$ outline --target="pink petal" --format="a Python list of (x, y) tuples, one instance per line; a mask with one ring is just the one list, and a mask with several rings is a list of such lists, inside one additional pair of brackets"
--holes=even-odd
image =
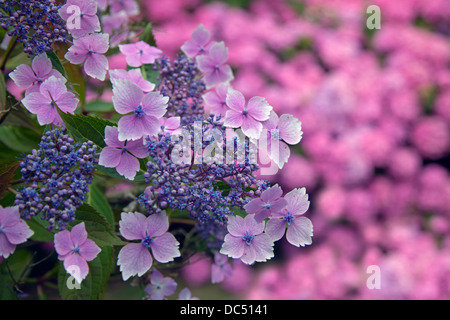
[(47, 101), (52, 101), (52, 98), (55, 102), (56, 101), (66, 93), (67, 93), (67, 89), (65, 84), (67, 80), (63, 79), (59, 79), (53, 76), (43, 82), (40, 87), (40, 93), (44, 96)]
[(163, 117), (167, 110), (167, 109), (169, 98), (160, 94), (159, 92), (149, 92), (143, 97), (142, 104), (144, 110), (146, 114), (146, 115), (153, 116), (157, 118), (159, 118)]
[(118, 123), (119, 135), (119, 140), (123, 141), (124, 140), (136, 140), (141, 138), (145, 135), (146, 131), (144, 128), (143, 120), (147, 116), (140, 118), (136, 115), (130, 115), (128, 116), (124, 116), (120, 119)]
[(171, 233), (167, 232), (153, 239), (153, 241), (151, 244), (151, 249), (153, 256), (158, 262), (162, 263), (166, 263), (174, 260), (175, 257), (180, 257), (180, 252), (178, 248), (179, 244), (175, 237)]
[(155, 136), (161, 131), (161, 126), (160, 122), (156, 117), (152, 116), (144, 116), (142, 118), (144, 129), (145, 130), (144, 135)]
[(216, 69), (211, 69), (204, 72), (204, 77), (203, 79), (206, 85), (207, 89), (211, 88), (222, 83), (231, 81), (234, 78), (231, 67), (228, 65), (223, 65)]
[(84, 222), (83, 222), (76, 225), (71, 229), (70, 234), (74, 247), (76, 248), (82, 245), (87, 239), (87, 233), (86, 231)]
[(85, 279), (89, 272), (89, 267), (86, 261), (78, 254), (72, 253), (74, 254), (70, 254), (64, 258), (64, 266), (67, 272), (72, 276), (73, 276), (78, 283), (81, 283), (83, 279)]
[(89, 43), (90, 48), (95, 52), (93, 53), (102, 54), (103, 54), (107, 52), (109, 48), (109, 34), (103, 33), (95, 33), (97, 34), (93, 34), (86, 36)]
[(70, 92), (66, 92), (59, 97), (57, 101), (55, 101), (56, 105), (60, 109), (65, 113), (69, 113), (73, 114), (78, 105), (79, 101), (76, 97), (74, 93)]
[(110, 146), (103, 148), (100, 154), (99, 159), (99, 165), (110, 168), (116, 168), (119, 164), (121, 160), (122, 152), (122, 150), (115, 147), (108, 147)]
[(124, 152), (121, 157), (119, 165), (116, 168), (117, 172), (121, 175), (130, 180), (133, 180), (136, 174), (139, 170), (140, 166), (139, 160), (127, 152)]
[(263, 234), (256, 235), (254, 239), (252, 240), (251, 247), (254, 249), (255, 253), (255, 261), (258, 262), (264, 262), (274, 257), (274, 249), (273, 247), (274, 243), (266, 233), (261, 233)]
[(244, 209), (247, 213), (252, 214), (260, 212), (265, 206), (265, 203), (259, 198), (255, 198), (248, 202), (244, 207)]
[(147, 235), (153, 238), (154, 237), (160, 236), (167, 232), (169, 225), (169, 221), (167, 216), (163, 211), (162, 213), (150, 215), (147, 219), (146, 235)]
[(248, 115), (243, 117), (242, 121), (242, 125), (241, 127), (244, 134), (249, 137), (255, 139), (259, 139), (260, 136), (263, 128), (261, 123), (256, 120), (250, 116)]
[(163, 52), (159, 49), (155, 47), (149, 46), (150, 47), (145, 50), (144, 49), (144, 54), (141, 55), (141, 62), (144, 64), (150, 64), (154, 63), (157, 58), (161, 57)]
[(247, 108), (248, 111), (250, 116), (259, 121), (265, 121), (269, 119), (270, 115), (270, 113), (273, 109), (264, 98), (256, 96), (254, 97), (253, 97), (248, 101)]
[(15, 225), (11, 226), (3, 227), (3, 230), (6, 235), (7, 238), (11, 244), (16, 245), (26, 242), (28, 238), (32, 236), (34, 233), (25, 222), (21, 219), (19, 219), (17, 223)]
[(244, 253), (246, 243), (243, 241), (242, 236), (238, 237), (235, 237), (230, 234), (227, 234), (224, 239), (224, 242), (220, 251), (220, 253), (228, 256), (232, 258), (240, 258)]
[(270, 113), (269, 119), (263, 122), (262, 121), (263, 127), (263, 128), (269, 131), (272, 130), (276, 129), (278, 126), (279, 118), (277, 114), (272, 110)]
[(119, 45), (119, 48), (122, 53), (126, 55), (134, 55), (140, 52), (138, 51), (140, 50), (135, 43), (130, 43), (132, 44), (127, 44)]
[(10, 78), (14, 81), (17, 86), (21, 88), (27, 88), (31, 86), (37, 79), (37, 78), (30, 66), (23, 64), (17, 67), (14, 71), (9, 74)]
[(93, 78), (96, 78), (102, 81), (104, 81), (106, 76), (106, 74), (108, 67), (108, 59), (103, 55), (95, 53), (93, 53), (87, 56), (84, 66), (84, 69), (86, 73), (87, 74)]
[(311, 238), (313, 235), (313, 227), (312, 223), (308, 218), (304, 217), (298, 217), (292, 221), (286, 233), (286, 238), (288, 242), (297, 247), (302, 246), (309, 245), (313, 242)]
[(237, 128), (241, 127), (244, 119), (242, 112), (238, 112), (233, 110), (227, 110), (226, 113), (224, 122), (224, 126), (228, 127)]
[(80, 19), (80, 28), (78, 29), (74, 28), (69, 30), (69, 32), (74, 38), (78, 38), (83, 37), (89, 34), (89, 33), (100, 32), (101, 28), (99, 19), (97, 15), (92, 15), (84, 14)]
[(275, 141), (277, 142), (271, 141), (269, 142), (267, 148), (268, 146), (268, 154), (270, 159), (281, 169), (282, 169), (285, 163), (287, 163), (290, 157), (290, 149), (288, 145), (282, 141)]
[(0, 204), (0, 226), (4, 228), (11, 227), (15, 225), (21, 220), (19, 211), (18, 206), (8, 207), (3, 208)]
[(275, 185), (270, 188), (262, 192), (261, 197), (262, 200), (267, 203), (279, 198), (282, 196), (283, 192), (280, 186), (276, 185)]
[(50, 60), (45, 53), (42, 53), (34, 58), (32, 62), (32, 68), (35, 74), (36, 74), (36, 78), (41, 78), (41, 79), (47, 76), (51, 71), (53, 69), (52, 64)]
[(132, 243), (124, 246), (119, 252), (117, 265), (120, 266), (120, 270), (122, 273), (123, 280), (125, 281), (132, 276), (138, 275), (139, 277), (143, 275), (151, 268), (153, 261), (152, 257), (149, 251), (143, 244), (139, 243)]
[(4, 233), (0, 233), (0, 255), (1, 257), (8, 258), (10, 254), (11, 254), (15, 251), (15, 247), (17, 246), (11, 244)]
[(286, 230), (286, 221), (277, 217), (278, 218), (273, 218), (268, 221), (266, 226), (266, 230), (265, 231), (268, 235), (273, 241), (277, 241), (282, 238)]
[(113, 96), (112, 100), (116, 111), (121, 114), (126, 114), (134, 111), (141, 103), (144, 95), (141, 88), (129, 80), (115, 80), (113, 83)]
[(240, 92), (236, 90), (232, 89), (229, 89), (226, 96), (226, 103), (229, 108), (234, 111), (242, 113), (243, 110), (244, 112), (245, 106), (245, 99), (244, 95)]
[(55, 249), (59, 256), (64, 256), (70, 253), (74, 248), (74, 246), (71, 238), (70, 233), (68, 230), (64, 230), (59, 232), (54, 236), (54, 243)]
[(76, 65), (84, 63), (87, 57), (88, 53), (88, 49), (79, 46), (73, 45), (68, 49), (68, 51), (64, 57), (71, 63)]
[(124, 142), (123, 141), (119, 141), (118, 136), (119, 132), (118, 131), (118, 127), (114, 126), (106, 126), (105, 129), (105, 143), (110, 147), (112, 147), (123, 148), (124, 144)]
[(142, 240), (146, 237), (146, 233), (147, 219), (144, 215), (138, 212), (132, 213), (127, 213), (123, 212), (121, 215), (121, 219), (119, 222), (119, 230), (122, 236), (126, 239), (130, 241), (135, 240)]
[(245, 225), (244, 218), (243, 218), (239, 216), (229, 216), (228, 221), (227, 229), (230, 234), (237, 237), (241, 237), (245, 235), (246, 231), (247, 231)]
[[(244, 247), (244, 251), (242, 256), (240, 258), (243, 263), (250, 265), (254, 263), (256, 258), (256, 253), (253, 246), (253, 243), (250, 245), (245, 244)], [(244, 241), (241, 242), (245, 243)]]
[(132, 153), (135, 157), (140, 158), (146, 158), (148, 155), (148, 150), (144, 144), (143, 139), (139, 139), (137, 140), (133, 140), (127, 141), (126, 147), (128, 152)]
[(49, 104), (45, 105), (42, 105), (38, 112), (36, 113), (37, 117), (37, 119), (40, 125), (52, 124), (59, 125), (63, 122), (62, 121), (58, 114), (58, 113), (55, 107), (54, 107)]
[(223, 64), (228, 60), (228, 50), (225, 45), (223, 41), (219, 42), (218, 42), (211, 46), (211, 47), (209, 51), (209, 55), (214, 62), (214, 64), (222, 65)]
[(289, 144), (294, 145), (299, 143), (302, 137), (302, 129), (301, 122), (296, 118), (291, 115), (284, 114), (280, 117), (279, 124), (279, 130), (280, 136), (285, 142)]
[(84, 259), (87, 261), (91, 261), (94, 260), (101, 251), (101, 250), (92, 239), (88, 239), (78, 248), (80, 249), (79, 253), (82, 257)]
[(245, 224), (245, 230), (251, 234), (256, 235), (260, 234), (264, 231), (265, 225), (265, 223), (263, 222), (258, 221), (255, 219), (255, 215), (250, 214), (246, 216), (244, 220)]
[(127, 64), (131, 67), (138, 67), (142, 66), (141, 56), (138, 54), (134, 54), (132, 55), (126, 55), (126, 60)]
[(167, 119), (164, 122), (165, 129), (172, 130), (178, 129), (180, 126), (180, 117), (171, 117)]
[(294, 189), (288, 193), (286, 194), (284, 198), (288, 201), (288, 205), (287, 208), (293, 216), (298, 216), (303, 214), (308, 210), (310, 202), (308, 200), (308, 194), (307, 196), (305, 187), (300, 189)]

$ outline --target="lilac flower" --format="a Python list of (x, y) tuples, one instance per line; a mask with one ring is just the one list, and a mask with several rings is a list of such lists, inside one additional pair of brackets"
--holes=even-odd
[(34, 233), (28, 226), (20, 217), (18, 206), (10, 207), (4, 207), (0, 206), (0, 257), (7, 258), (15, 251), (16, 245), (26, 242), (28, 238), (32, 236)]
[(287, 204), (287, 200), (282, 197), (282, 188), (276, 185), (262, 192), (260, 198), (256, 198), (247, 203), (244, 207), (247, 213), (251, 214), (255, 214), (255, 219), (259, 222), (269, 217), (273, 214), (278, 212), (285, 208)]
[(178, 296), (178, 300), (199, 300), (199, 298), (197, 297), (192, 297), (192, 293), (191, 292), (188, 288), (185, 288), (180, 291)]
[(67, 79), (63, 78), (56, 78), (55, 76), (51, 76), (41, 84), (38, 92), (32, 92), (25, 96), (21, 103), (32, 113), (37, 115), (38, 122), (42, 125), (49, 124), (54, 124), (58, 126), (63, 125), (63, 122), (58, 113), (57, 107), (64, 112), (73, 114), (77, 106), (79, 101), (72, 92), (68, 92), (65, 84)]
[(201, 55), (196, 57), (197, 62), (199, 70), (203, 72), (203, 79), (206, 85), (207, 89), (215, 86), (221, 83), (230, 81), (234, 78), (231, 67), (225, 62), (228, 60), (228, 50), (225, 46), (223, 41), (212, 45), (207, 55)]
[(150, 295), (150, 300), (164, 300), (168, 296), (172, 295), (176, 291), (177, 284), (172, 278), (168, 277), (164, 277), (159, 271), (155, 269), (152, 273), (150, 281), (150, 284), (145, 287), (145, 292)]
[[(286, 144), (294, 145), (299, 143), (303, 135), (301, 122), (296, 118), (291, 115), (284, 114), (280, 117), (273, 111), (272, 111), (268, 120), (262, 123), (264, 128), (268, 130), (267, 137), (267, 151), (269, 158), (275, 162), (279, 166), (280, 170), (288, 160), (290, 156), (290, 147)], [(272, 145), (275, 141), (278, 145), (278, 149), (275, 144), (272, 151)]]
[[(65, 5), (60, 8), (59, 13), (62, 18), (67, 22), (67, 27), (70, 34), (75, 38), (83, 37), (90, 33), (99, 32), (101, 31), (100, 23), (97, 14), (97, 2), (94, 0), (68, 0)], [(71, 6), (75, 6), (79, 8), (79, 13), (71, 11)], [(73, 23), (79, 21), (79, 25), (72, 25)], [(75, 17), (74, 14), (78, 14)]]
[(120, 141), (118, 138), (119, 133), (117, 127), (106, 126), (105, 129), (105, 143), (108, 145), (102, 149), (99, 158), (99, 164), (105, 167), (112, 168), (116, 168), (117, 172), (129, 180), (133, 180), (140, 167), (140, 164), (138, 158), (146, 158), (148, 155), (147, 150), (143, 142), (143, 138), (133, 141)]
[(263, 126), (261, 122), (269, 119), (272, 108), (264, 98), (256, 96), (251, 98), (246, 105), (245, 99), (242, 93), (236, 90), (230, 89), (227, 94), (226, 103), (231, 110), (226, 111), (224, 126), (228, 127), (237, 128), (241, 127), (244, 134), (251, 138), (259, 139)]
[(286, 238), (288, 242), (298, 247), (312, 244), (311, 238), (313, 235), (313, 226), (311, 220), (301, 216), (309, 209), (309, 203), (305, 188), (300, 189), (295, 189), (285, 195), (285, 198), (288, 203), (286, 208), (282, 211), (275, 213), (271, 219), (267, 222), (266, 232), (274, 242), (282, 238), (287, 226)]
[(252, 264), (255, 262), (264, 262), (273, 257), (274, 255), (273, 247), (274, 243), (266, 233), (263, 233), (265, 225), (265, 222), (257, 222), (254, 217), (254, 215), (248, 215), (244, 218), (237, 216), (231, 216), (229, 217), (227, 229), (229, 233), (225, 237), (220, 253), (227, 255), (232, 258), (240, 259), (247, 264)]
[(25, 96), (31, 92), (38, 92), (41, 84), (50, 77), (53, 76), (60, 79), (64, 78), (59, 71), (53, 69), (51, 61), (44, 52), (33, 59), (31, 67), (27, 65), (23, 64), (18, 66), (14, 71), (9, 74), (10, 78), (14, 81), (17, 86), (21, 88), (26, 89)]
[(230, 90), (230, 85), (227, 83), (222, 83), (216, 87), (215, 91), (210, 91), (203, 95), (203, 98), (206, 104), (206, 105), (210, 107), (210, 112), (215, 115), (219, 115), (225, 117), (226, 113), (229, 109), (226, 103), (226, 99), (229, 88)]
[(203, 25), (199, 25), (193, 32), (191, 36), (190, 40), (186, 41), (181, 47), (181, 49), (187, 56), (191, 58), (195, 58), (196, 56), (204, 54), (208, 52), (212, 44), (210, 43), (211, 35), (209, 31), (205, 29)]
[(163, 96), (158, 92), (150, 92), (144, 95), (140, 87), (129, 80), (115, 80), (113, 83), (113, 103), (115, 108), (118, 113), (123, 114), (133, 113), (132, 115), (128, 115), (121, 118), (118, 123), (119, 133), (119, 140), (136, 140), (141, 138), (146, 135), (155, 136), (160, 130), (160, 123), (159, 119), (163, 117), (166, 111), (169, 98)]
[(215, 262), (211, 267), (211, 282), (214, 283), (218, 283), (222, 282), (225, 278), (231, 276), (232, 272), (232, 268), (230, 264), (228, 263), (228, 259), (226, 255), (221, 254), (217, 251), (214, 256), (214, 262)]
[(178, 133), (180, 130), (180, 121), (181, 121), (180, 117), (172, 117), (165, 119), (166, 118), (162, 118), (160, 119), (161, 129), (163, 132), (168, 133), (171, 135)]
[(106, 53), (109, 47), (109, 34), (99, 34), (91, 34), (74, 40), (72, 45), (68, 50), (65, 56), (65, 58), (73, 64), (84, 64), (84, 70), (90, 77), (99, 79), (104, 82), (109, 65), (108, 60), (103, 54)]
[(132, 67), (139, 67), (145, 64), (151, 64), (155, 62), (155, 59), (159, 58), (162, 54), (162, 51), (159, 49), (150, 45), (143, 41), (137, 41), (139, 42), (129, 44), (119, 45), (120, 50), (126, 57), (127, 64)]
[(95, 259), (101, 250), (95, 243), (93, 240), (87, 238), (87, 234), (84, 222), (82, 222), (74, 226), (71, 230), (72, 231), (64, 230), (54, 235), (54, 241), (55, 249), (58, 254), (58, 259), (64, 262), (64, 266), (67, 272), (79, 283), (88, 276), (89, 268), (87, 262)]
[[(130, 241), (139, 240), (139, 242), (127, 244), (120, 250), (117, 263), (120, 267), (123, 279), (126, 280), (130, 277), (136, 275), (141, 276), (147, 272), (151, 267), (154, 259), (161, 263), (166, 263), (172, 261), (175, 257), (179, 257), (180, 253), (178, 248), (179, 244), (173, 235), (167, 231), (169, 226), (168, 218), (165, 212), (163, 212), (146, 217), (142, 214), (137, 212), (133, 213), (122, 213), (120, 222), (119, 223), (121, 236)], [(149, 249), (151, 249), (151, 255)]]
[(145, 79), (142, 74), (140, 69), (132, 69), (128, 71), (120, 69), (116, 69), (114, 70), (110, 70), (109, 73), (112, 81), (119, 79), (122, 79), (129, 80), (138, 85), (144, 93), (150, 92), (155, 88), (154, 84), (146, 80)]

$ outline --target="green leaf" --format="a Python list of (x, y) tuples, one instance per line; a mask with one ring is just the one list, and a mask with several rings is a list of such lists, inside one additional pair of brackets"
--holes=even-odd
[(40, 142), (41, 136), (37, 132), (27, 128), (23, 127), (12, 126), (8, 126), (2, 125), (0, 128), (0, 141), (13, 150), (26, 153), (30, 153), (32, 149), (36, 148)]
[(8, 272), (4, 262), (3, 264), (0, 264), (0, 300), (18, 300), (17, 294), (15, 292), (13, 288), (13, 284), (8, 273)]
[(107, 120), (102, 119), (95, 117), (83, 115), (74, 115), (67, 113), (65, 113), (58, 109), (58, 111), (67, 128), (70, 132), (76, 141), (85, 141), (89, 140), (98, 146), (102, 148), (106, 146), (104, 141), (105, 135), (105, 126), (116, 126), (116, 124)]
[(0, 74), (0, 112), (3, 112), (7, 110), (8, 109), (6, 105), (6, 87), (5, 80), (3, 74)]
[(64, 77), (66, 77), (66, 73), (64, 67), (61, 62), (57, 55), (52, 51), (50, 51), (46, 53), (48, 58), (50, 59), (52, 64), (53, 68), (60, 72)]
[(85, 110), (89, 112), (107, 112), (112, 111), (114, 110), (114, 106), (112, 103), (98, 100), (88, 103), (85, 107)]
[(43, 221), (38, 217), (34, 217), (29, 220), (25, 221), (31, 229), (32, 229), (34, 233), (31, 237), (32, 240), (46, 242), (52, 242), (54, 239), (54, 234), (46, 229)]
[(102, 215), (103, 215), (109, 224), (112, 230), (114, 229), (114, 215), (110, 205), (109, 204), (105, 196), (104, 195), (96, 185), (92, 185), (90, 189), (88, 200), (88, 203)]
[(19, 167), (19, 161), (17, 161), (10, 164), (0, 167), (0, 198), (1, 198), (4, 192), (8, 189), (10, 181), (12, 180), (15, 175), (17, 170)]
[(154, 84), (157, 84), (158, 82), (159, 74), (158, 70), (154, 70), (152, 64), (146, 64), (141, 67), (141, 72), (144, 78), (148, 81)]
[(147, 43), (152, 46), (156, 47), (157, 45), (156, 40), (153, 34), (153, 25), (150, 23), (148, 23), (146, 27), (138, 39)]

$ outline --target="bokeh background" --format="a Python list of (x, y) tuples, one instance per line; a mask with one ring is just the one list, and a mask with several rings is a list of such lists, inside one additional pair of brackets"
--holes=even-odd
[[(211, 1), (193, 0), (142, 0), (143, 14), (153, 22), (157, 45), (172, 57), (200, 23), (211, 31), (215, 40), (224, 41), (229, 49), (229, 61), (236, 73), (232, 86), (249, 97), (264, 96), (277, 112), (292, 114), (302, 120), (304, 136), (288, 163), (277, 175), (266, 178), (281, 185), (286, 190), (306, 186), (312, 205), (306, 214), (314, 223), (313, 245), (298, 249), (282, 241), (276, 243), (276, 258), (269, 262), (249, 267), (236, 262), (234, 275), (221, 285), (222, 295), (210, 285), (210, 260), (198, 259), (182, 271), (184, 280), (196, 296), (203, 298), (286, 299), (450, 299), (450, 195), (449, 159), (450, 143), (450, 1), (446, 0), (252, 0)], [(381, 12), (381, 29), (369, 30), (366, 25), (368, 5), (378, 5)], [(380, 267), (381, 289), (367, 288), (368, 268), (371, 264)]]

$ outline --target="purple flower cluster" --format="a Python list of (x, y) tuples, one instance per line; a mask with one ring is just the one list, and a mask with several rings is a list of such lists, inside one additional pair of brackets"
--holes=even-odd
[(96, 157), (96, 146), (90, 141), (82, 143), (77, 143), (66, 133), (65, 129), (54, 129), (44, 134), (37, 150), (33, 150), (31, 154), (26, 156), (20, 163), (22, 177), (27, 186), (22, 188), (16, 196), (15, 204), (19, 209), (22, 216), (27, 219), (37, 216), (49, 223), (47, 228), (60, 230), (64, 228), (75, 219), (75, 211), (83, 202), (86, 198), (89, 190), (89, 186), (92, 182), (92, 174), (98, 161)]
[(67, 37), (68, 35), (64, 20), (59, 16), (58, 12), (60, 5), (56, 4), (54, 0), (31, 0), (27, 1), (9, 0), (0, 2), (0, 26), (5, 29), (10, 37), (17, 37), (18, 41), (23, 45), (25, 53), (34, 55), (38, 55), (44, 52), (53, 50), (53, 44), (58, 43), (64, 43), (68, 41)]

